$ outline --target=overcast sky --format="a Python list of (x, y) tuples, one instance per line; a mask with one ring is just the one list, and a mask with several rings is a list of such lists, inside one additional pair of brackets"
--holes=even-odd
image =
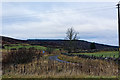
[(118, 39), (117, 20), (117, 14), (116, 3), (114, 2), (4, 2), (2, 5), (2, 35), (11, 37), (19, 39), (37, 39), (64, 39), (66, 34), (66, 30), (71, 27), (73, 27), (79, 34), (80, 40), (85, 40), (99, 43), (103, 44), (114, 45), (118, 45)]

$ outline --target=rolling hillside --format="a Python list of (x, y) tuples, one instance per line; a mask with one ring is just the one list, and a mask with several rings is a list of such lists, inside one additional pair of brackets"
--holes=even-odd
[(5, 44), (15, 44), (26, 43), (28, 41), (24, 40), (21, 40), (8, 37), (2, 36), (0, 36), (0, 44), (2, 41), (3, 46)]
[[(64, 46), (64, 43), (68, 42), (68, 40), (62, 40), (56, 39), (58, 40), (46, 39), (35, 39), (21, 40), (8, 37), (0, 36), (1, 39), (2, 37), (2, 42), (0, 39), (0, 43), (1, 41), (3, 45), (6, 44), (20, 44), (25, 43), (33, 45), (35, 45), (48, 46), (60, 48)], [(88, 50), (90, 49), (90, 44), (92, 43), (87, 41), (81, 40), (77, 40), (77, 45), (79, 49)], [(96, 49), (104, 49), (102, 50), (106, 49), (111, 50), (118, 49), (118, 47), (117, 46), (113, 46), (102, 44), (95, 43)]]
[[(69, 41), (67, 40), (62, 40), (56, 39), (58, 40), (46, 39), (28, 39), (27, 42), (33, 45), (37, 45), (46, 46), (59, 47), (57, 48), (62, 47), (65, 45), (63, 44)], [(76, 46), (80, 49), (85, 50), (89, 50), (90, 48), (90, 46), (92, 42), (90, 42), (82, 40), (77, 40), (77, 45)], [(108, 45), (103, 44), (95, 43), (96, 49), (100, 49), (105, 50), (105, 49), (108, 50), (117, 50), (118, 48), (118, 46), (114, 46)]]

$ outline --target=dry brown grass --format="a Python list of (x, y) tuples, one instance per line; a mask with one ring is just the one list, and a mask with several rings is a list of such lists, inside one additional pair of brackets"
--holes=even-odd
[(55, 61), (49, 60), (48, 57), (52, 55), (55, 55), (53, 54), (47, 54), (43, 56), (38, 59), (37, 54), (31, 62), (22, 64), (4, 64), (3, 62), (3, 77), (14, 77), (14, 78), (18, 77), (33, 78), (33, 77), (38, 78), (50, 78), (48, 77), (57, 78), (63, 78), (67, 77), (76, 78), (81, 78), (89, 76), (102, 76), (107, 77), (116, 76), (118, 71), (117, 70), (117, 65), (99, 60), (91, 60), (75, 57), (70, 57), (62, 55), (58, 58), (65, 59), (66, 59), (70, 61), (79, 61), (79, 65), (77, 62), (77, 64), (69, 63), (62, 63)]
[(100, 60), (96, 59), (96, 60), (91, 59), (87, 59), (78, 57), (77, 56), (73, 57), (62, 55), (61, 54), (58, 58), (65, 61), (72, 62), (73, 63), (80, 64), (82, 68), (81, 70), (84, 72), (89, 73), (89, 75), (104, 76), (117, 76), (118, 72), (118, 65), (116, 64), (112, 61), (108, 62), (104, 60)]

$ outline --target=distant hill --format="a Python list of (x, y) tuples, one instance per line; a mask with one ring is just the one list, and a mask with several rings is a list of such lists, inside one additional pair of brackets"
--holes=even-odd
[[(26, 43), (27, 41), (25, 40), (14, 39), (15, 38), (5, 37), (5, 36), (0, 36), (0, 42), (2, 42), (2, 44), (20, 44), (20, 43)], [(2, 41), (1, 41), (2, 40)]]
[[(35, 45), (39, 45), (46, 46), (59, 47), (64, 46), (64, 43), (68, 41), (69, 40), (65, 40), (55, 39), (57, 40), (53, 39), (29, 39), (27, 40), (30, 44)], [(79, 49), (87, 50), (90, 49), (90, 44), (93, 42), (90, 42), (82, 40), (77, 40), (77, 45)], [(111, 50), (118, 49), (118, 46), (114, 46), (108, 45), (103, 44), (95, 43), (96, 49), (100, 49), (105, 50), (106, 49), (107, 50)]]
[[(33, 45), (34, 45), (49, 46), (59, 48), (64, 46), (64, 43), (68, 41), (68, 40), (54, 39), (35, 39), (21, 40), (8, 37), (2, 36), (0, 36), (1, 39), (2, 37), (2, 42), (0, 38), (0, 43), (1, 41), (3, 45), (6, 44), (20, 44), (25, 43)], [(83, 50), (87, 50), (91, 48), (90, 47), (91, 42), (86, 41), (82, 40), (78, 40), (77, 43), (78, 48)], [(111, 50), (118, 49), (118, 46), (112, 46), (103, 44), (95, 43), (96, 48), (99, 49), (104, 49), (102, 50), (106, 49)]]

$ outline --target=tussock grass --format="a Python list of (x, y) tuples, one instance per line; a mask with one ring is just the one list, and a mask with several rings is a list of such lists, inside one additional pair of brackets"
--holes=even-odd
[[(117, 65), (111, 62), (112, 63), (105, 62), (101, 60), (90, 60), (76, 57), (71, 57), (63, 55), (61, 55), (60, 54), (59, 59), (65, 60), (71, 62), (71, 63), (61, 63), (57, 61), (49, 60), (49, 56), (52, 56), (56, 54), (47, 54), (43, 55), (40, 57), (38, 57), (38, 53), (40, 52), (35, 52), (34, 58), (32, 58), (32, 60), (26, 63), (18, 64), (14, 63), (8, 64), (3, 63), (2, 68), (3, 66), (3, 78), (82, 78), (91, 77), (89, 76), (93, 77), (97, 76), (99, 77), (103, 76), (101, 77), (109, 77), (116, 76), (118, 72)], [(5, 53), (8, 51), (4, 51), (4, 54), (8, 54), (9, 53)], [(73, 64), (74, 61), (75, 64)], [(11, 54), (10, 52), (9, 54)], [(29, 54), (31, 54), (30, 52)], [(28, 55), (27, 57), (29, 57)]]
[(85, 72), (89, 71), (87, 72), (90, 72), (90, 76), (92, 73), (93, 77), (95, 74), (97, 77), (97, 74), (103, 76), (110, 76), (108, 75), (114, 76), (118, 74), (118, 65), (113, 62), (114, 61), (108, 62), (104, 60), (99, 60), (95, 59), (97, 60), (89, 59), (81, 58), (76, 56), (72, 57), (64, 55), (60, 55), (58, 58), (62, 60), (77, 64), (79, 65), (80, 64), (82, 68), (83, 71)]

